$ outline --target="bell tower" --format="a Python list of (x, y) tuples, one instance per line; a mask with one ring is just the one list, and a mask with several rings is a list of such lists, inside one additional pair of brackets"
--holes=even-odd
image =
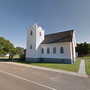
[(41, 27), (36, 24), (32, 25), (27, 31), (27, 45), (26, 54), (26, 58), (40, 58), (39, 55), (39, 47), (42, 42), (43, 42), (44, 38), (44, 30), (41, 28), (43, 27)]

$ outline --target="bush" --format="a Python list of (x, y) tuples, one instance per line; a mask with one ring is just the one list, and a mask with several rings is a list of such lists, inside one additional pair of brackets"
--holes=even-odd
[(20, 59), (25, 59), (25, 54), (21, 54), (20, 57)]

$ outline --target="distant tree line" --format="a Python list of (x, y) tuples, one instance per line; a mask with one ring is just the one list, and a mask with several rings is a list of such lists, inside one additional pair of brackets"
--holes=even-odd
[(78, 56), (88, 56), (89, 55), (90, 57), (90, 43), (85, 42), (83, 43), (78, 43), (76, 49), (77, 54), (78, 52)]
[(0, 56), (4, 56), (8, 54), (9, 54), (9, 59), (13, 59), (14, 55), (24, 56), (25, 55), (24, 52), (24, 48), (19, 47), (15, 47), (10, 41), (5, 39), (4, 37), (0, 37)]

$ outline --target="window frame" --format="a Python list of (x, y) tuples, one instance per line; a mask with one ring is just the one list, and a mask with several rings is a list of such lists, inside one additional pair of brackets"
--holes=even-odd
[(44, 54), (44, 48), (41, 49), (41, 54)]
[(60, 53), (63, 54), (64, 54), (64, 47), (60, 47)]
[(56, 47), (53, 47), (53, 54), (56, 54)]
[(50, 54), (50, 48), (48, 46), (47, 50), (47, 54)]

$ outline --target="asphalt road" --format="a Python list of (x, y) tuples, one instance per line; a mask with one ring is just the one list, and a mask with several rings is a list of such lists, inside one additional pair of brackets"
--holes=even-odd
[(0, 66), (0, 90), (90, 90), (90, 78), (86, 78), (70, 75), (60, 73), (56, 72), (49, 71), (36, 69), (30, 67), (20, 66), (12, 64), (2, 63), (1, 61)]

